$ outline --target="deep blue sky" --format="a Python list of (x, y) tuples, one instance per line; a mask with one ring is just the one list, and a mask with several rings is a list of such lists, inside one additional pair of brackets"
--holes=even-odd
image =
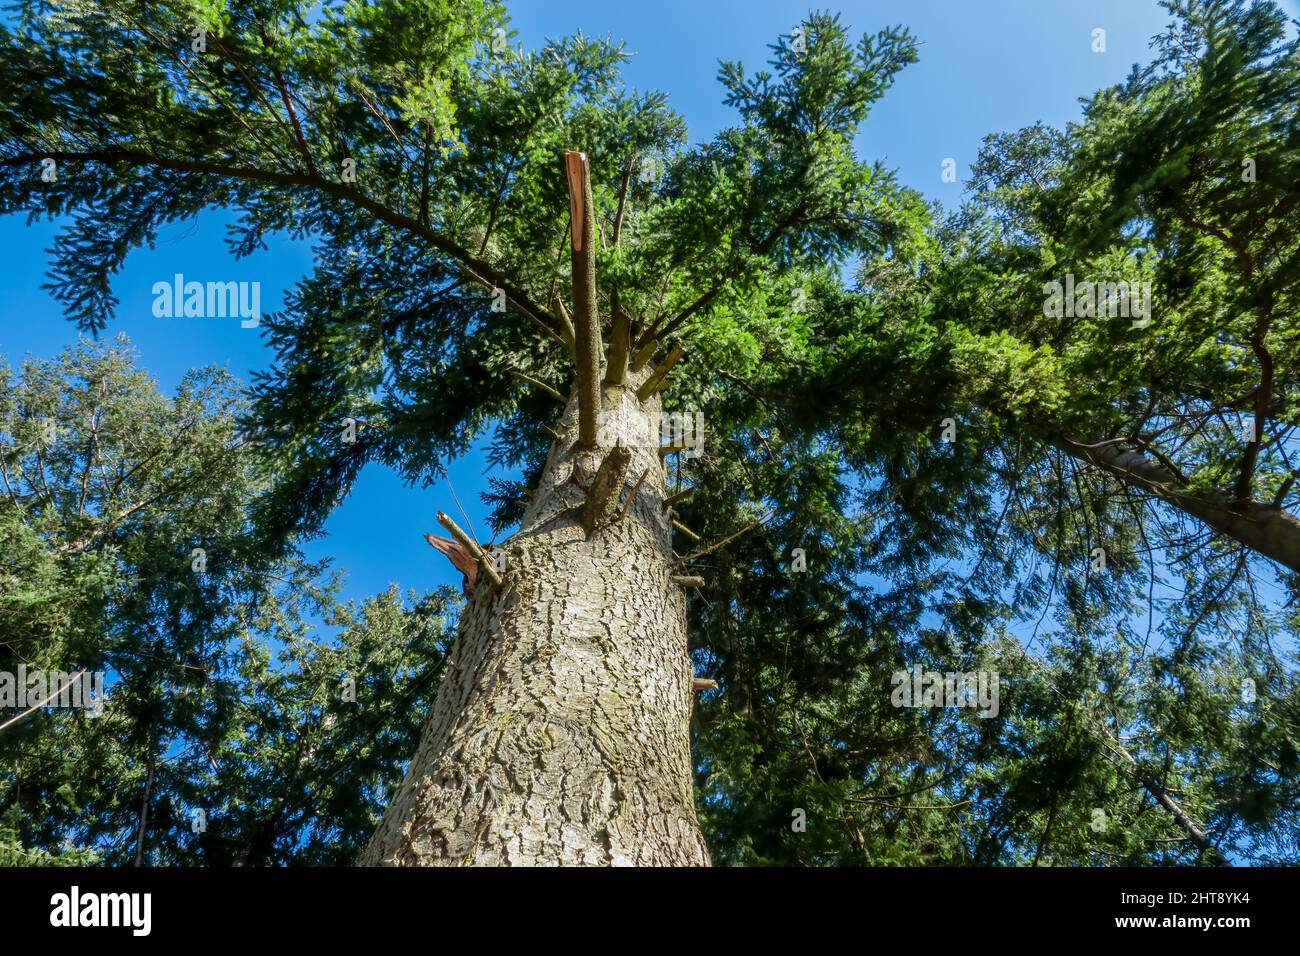
[[(867, 123), (858, 147), (865, 159), (886, 158), (904, 182), (951, 206), (959, 200), (966, 172), (984, 135), (1043, 121), (1057, 127), (1079, 116), (1079, 98), (1124, 78), (1132, 63), (1148, 59), (1147, 42), (1169, 19), (1154, 0), (844, 0), (822, 5), (840, 12), (856, 34), (896, 23), (908, 26), (922, 42), (920, 62), (908, 68)], [(742, 60), (752, 71), (766, 61), (768, 43), (806, 17), (809, 6), (793, 0), (657, 0), (647, 3), (600, 0), (517, 0), (510, 4), (519, 41), (529, 48), (574, 31), (624, 38), (635, 56), (625, 71), (629, 86), (667, 90), (673, 107), (686, 117), (692, 140), (704, 139), (733, 121), (715, 77), (719, 58)], [(222, 244), (227, 215), (216, 210), (165, 230), (156, 249), (135, 251), (113, 285), (121, 305), (105, 336), (125, 332), (141, 353), (140, 361), (169, 393), (189, 367), (223, 365), (242, 379), (270, 362), (257, 330), (240, 329), (238, 320), (153, 318), (151, 286), (180, 272), (197, 279), (260, 281), (263, 312), (278, 310), (284, 291), (310, 267), (311, 247), (285, 241), (237, 263)], [(345, 594), (359, 597), (384, 589), (390, 581), (422, 590), (440, 583), (459, 583), (459, 577), (419, 536), (435, 530), (434, 511), (457, 512), (444, 481), (426, 490), (406, 488), (381, 466), (371, 466), (328, 523), (328, 536), (310, 544), (310, 556), (328, 555), (349, 572)], [(0, 356), (13, 365), (26, 354), (48, 357), (75, 340), (77, 333), (41, 286), (48, 265), (46, 252), (58, 227), (45, 223), (28, 228), (19, 217), (0, 218), (0, 290), (5, 305), (0, 321)], [(482, 456), (472, 455), (451, 466), (451, 479), (481, 538), (488, 537), (478, 493), (484, 485)], [(959, 183), (944, 184), (939, 175), (946, 156), (958, 161)], [(1092, 30), (1106, 29), (1107, 52), (1092, 53)]]

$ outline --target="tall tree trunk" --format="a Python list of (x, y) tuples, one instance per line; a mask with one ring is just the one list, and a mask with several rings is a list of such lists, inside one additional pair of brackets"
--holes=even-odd
[[(643, 373), (601, 390), (602, 420), (594, 448), (578, 447), (579, 389), (570, 397), (540, 483), (515, 535), (487, 557), (506, 556), (498, 588), (482, 572), (462, 615), (452, 655), (415, 756), (361, 862), (366, 865), (708, 865), (709, 859), (696, 816), (688, 727), (693, 701), (693, 669), (687, 646), (684, 591), (675, 583), (670, 518), (664, 511), (665, 477), (658, 450), (659, 398), (639, 402), (635, 391), (648, 375)], [(606, 509), (588, 507), (588, 490), (616, 472)], [(626, 448), (631, 458), (596, 482), (596, 473), (616, 445)], [(623, 515), (623, 502), (643, 472), (648, 472)]]

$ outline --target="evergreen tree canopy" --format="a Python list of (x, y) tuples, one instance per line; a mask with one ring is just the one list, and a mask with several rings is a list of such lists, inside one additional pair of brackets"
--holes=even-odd
[[(0, 733), (16, 815), (0, 852), (57, 853), (67, 840), (112, 862), (339, 862), (356, 858), (411, 748), (438, 676), (451, 595), (385, 595), (347, 606), (298, 553), (370, 462), (427, 485), (477, 438), (534, 488), (574, 351), (570, 201), (562, 155), (581, 150), (591, 174), (600, 339), (642, 362), (682, 349), (665, 407), (704, 418), (704, 454), (669, 466), (682, 522), (702, 539), (682, 562), (708, 582), (688, 611), (693, 657), (721, 686), (701, 695), (692, 724), (698, 805), (715, 861), (726, 863), (1177, 863), (1296, 859), (1300, 715), (1294, 641), (1300, 522), (1294, 516), (1296, 221), (1300, 47), (1273, 3), (1179, 0), (1150, 65), (1088, 101), (1080, 124), (989, 136), (967, 205), (945, 216), (856, 148), (871, 110), (919, 50), (905, 28), (855, 36), (837, 15), (817, 13), (773, 44), (767, 70), (723, 62), (719, 75), (735, 124), (695, 145), (664, 94), (626, 89), (621, 44), (577, 34), (529, 53), (511, 44), (505, 5), (491, 0), (85, 2), (26, 3), (0, 37), (0, 209), (60, 221), (49, 287), (81, 330), (97, 334), (114, 308), (112, 276), (166, 224), (214, 207), (235, 213), (230, 249), (246, 256), (278, 233), (312, 240), (316, 262), (264, 327), (276, 359), (245, 394), (216, 373), (195, 373), (172, 401), (162, 398), (120, 349), (87, 345), (7, 380), (0, 417), (8, 496), (0, 500), (1, 660), (112, 668), (121, 680), (101, 724), (42, 712)], [(895, 677), (913, 670), (1000, 674), (999, 712), (898, 706)], [(334, 689), (350, 673), (404, 705), (379, 714), (349, 710)], [(490, 496), (497, 532), (520, 520), (520, 488), (500, 481)], [(191, 836), (186, 812), (220, 794), (221, 837)], [(84, 751), (114, 783), (87, 783), (69, 763)], [(166, 798), (143, 840), (139, 793)], [(190, 553), (212, 541), (206, 577), (193, 577)], [(339, 627), (335, 640), (312, 642), (313, 616)]]

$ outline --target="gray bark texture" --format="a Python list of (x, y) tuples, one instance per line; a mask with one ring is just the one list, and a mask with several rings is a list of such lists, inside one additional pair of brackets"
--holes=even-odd
[[(495, 589), (483, 574), (463, 610), (452, 654), (416, 753), (361, 861), (363, 865), (709, 865), (696, 813), (689, 739), (693, 670), (687, 647), (685, 593), (674, 581), (671, 514), (664, 514), (665, 472), (658, 454), (659, 398), (639, 403), (634, 390), (645, 375), (631, 375), (626, 385), (602, 388), (603, 413), (596, 448), (579, 451), (577, 389), (567, 404), (542, 477), (515, 535), (488, 556), (505, 555), (501, 586)], [(620, 444), (630, 453), (612, 513), (588, 535), (583, 526), (587, 491), (610, 450)], [(623, 515), (621, 505), (645, 470), (649, 471)]]

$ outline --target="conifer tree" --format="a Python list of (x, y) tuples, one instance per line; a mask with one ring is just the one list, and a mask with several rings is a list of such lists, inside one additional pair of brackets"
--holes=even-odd
[[(512, 533), (488, 549), (441, 512), (433, 531), (463, 566), (468, 593), (418, 744), (374, 834), (361, 833), (375, 794), (339, 798), (340, 842), (370, 864), (1225, 862), (1229, 853), (1295, 859), (1295, 667), (1269, 641), (1295, 627), (1284, 606), (1257, 598), (1256, 579), (1293, 591), (1292, 350), (1295, 52), (1271, 3), (1175, 2), (1175, 32), (1149, 69), (1093, 99), (1079, 127), (991, 138), (969, 207), (944, 220), (855, 145), (871, 110), (918, 49), (904, 28), (853, 36), (837, 16), (815, 12), (775, 41), (767, 71), (724, 62), (719, 75), (737, 123), (695, 146), (664, 95), (625, 89), (622, 45), (578, 34), (524, 52), (496, 0), (356, 0), (311, 14), (297, 1), (29, 4), (1, 37), (0, 210), (61, 219), (50, 287), (79, 327), (98, 332), (115, 306), (110, 282), (128, 254), (170, 223), (215, 206), (237, 212), (231, 250), (246, 255), (277, 232), (312, 238), (317, 261), (264, 328), (276, 357), (241, 416), (266, 484), (249, 497), (248, 556), (286, 556), (300, 536), (315, 532), (369, 462), (428, 484), (478, 437), (524, 482), (493, 485), (494, 531)], [(1153, 282), (1151, 325), (1044, 312), (1044, 286), (1070, 270), (1089, 281)], [(1000, 716), (891, 702), (891, 678), (914, 669), (1002, 674)], [(257, 789), (282, 818), (311, 769), (277, 767)], [(286, 858), (296, 818), (242, 841), (252, 862)], [(1172, 576), (1188, 595), (1162, 615), (1157, 649), (1137, 622)], [(1240, 443), (1206, 426), (1242, 411), (1256, 430)], [(390, 747), (366, 780), (393, 785)], [(390, 631), (419, 625), (389, 599)], [(1245, 150), (1257, 179), (1238, 182)]]

